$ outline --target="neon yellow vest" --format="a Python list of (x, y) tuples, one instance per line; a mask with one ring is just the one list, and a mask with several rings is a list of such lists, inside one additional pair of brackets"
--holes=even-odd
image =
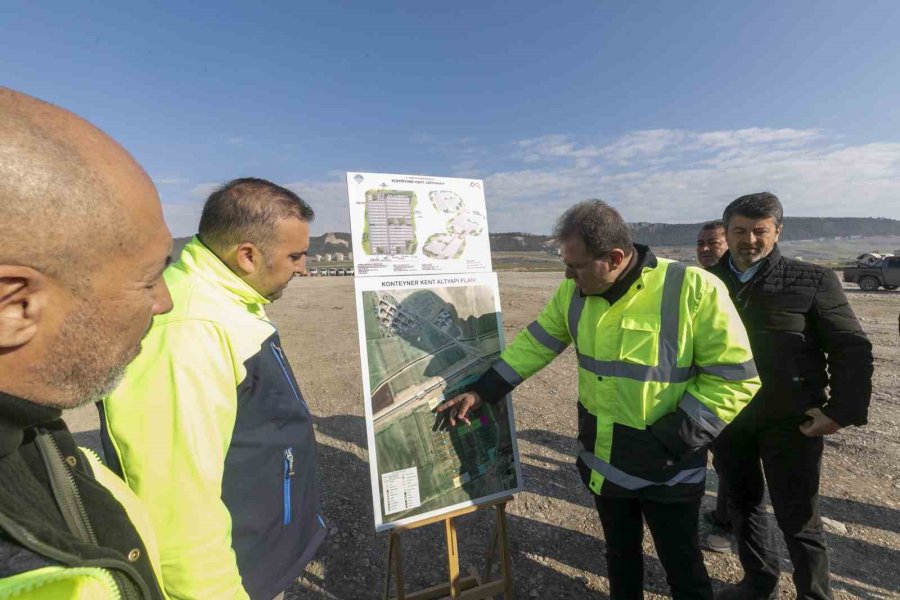
[(572, 280), (565, 280), (537, 319), (516, 337), (493, 368), (511, 385), (516, 385), (548, 364), (574, 341), (578, 363), (579, 403), (596, 421), (596, 438), (592, 452), (587, 449), (579, 456), (591, 469), (589, 488), (598, 495), (606, 478), (631, 491), (649, 486), (702, 482), (706, 469), (698, 467), (677, 473), (667, 481), (652, 481), (629, 474), (627, 465), (611, 465), (614, 426), (644, 430), (663, 416), (679, 409), (718, 432), (740, 412), (760, 387), (746, 331), (723, 283), (710, 273), (661, 258), (655, 267), (646, 267), (627, 292), (612, 305), (600, 296), (584, 296)]

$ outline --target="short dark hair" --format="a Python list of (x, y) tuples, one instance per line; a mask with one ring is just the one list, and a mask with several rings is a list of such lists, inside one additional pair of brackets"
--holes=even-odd
[(292, 191), (266, 180), (255, 178), (239, 178), (228, 182), (210, 194), (204, 206), (199, 225), (199, 237), (204, 244), (215, 252), (222, 252), (236, 245), (249, 242), (257, 246), (267, 255), (276, 243), (276, 228), (279, 221), (286, 218), (296, 218), (310, 223), (314, 218), (314, 211), (305, 201)]
[(582, 240), (589, 254), (595, 257), (599, 257), (615, 248), (620, 248), (628, 255), (634, 250), (629, 228), (619, 213), (605, 202), (597, 199), (591, 199), (579, 203), (570, 208), (559, 217), (554, 229), (554, 235), (557, 241), (576, 239)]
[(715, 230), (720, 228), (724, 229), (726, 224), (721, 220), (714, 220), (712, 221), (708, 221), (702, 224), (700, 230), (701, 231)]
[(777, 227), (782, 224), (783, 216), (783, 208), (779, 200), (774, 194), (767, 192), (761, 192), (742, 196), (731, 202), (726, 208), (723, 214), (723, 220), (727, 228), (730, 218), (734, 215), (738, 215), (750, 218), (757, 219), (774, 218)]

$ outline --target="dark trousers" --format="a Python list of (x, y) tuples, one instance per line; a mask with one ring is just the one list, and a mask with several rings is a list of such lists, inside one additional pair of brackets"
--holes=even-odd
[(713, 596), (711, 583), (703, 562), (703, 557), (699, 547), (698, 526), (700, 499), (667, 503), (638, 498), (610, 498), (594, 496), (607, 544), (607, 563), (612, 600), (643, 599), (643, 518), (647, 522), (660, 560), (666, 572), (666, 577), (674, 600), (688, 599), (711, 600)]
[(714, 448), (722, 475), (728, 486), (729, 512), (741, 562), (745, 572), (745, 582), (764, 593), (775, 589), (780, 569), (774, 529), (766, 512), (764, 494), (766, 482), (777, 522), (783, 534), (794, 568), (793, 580), (796, 587), (798, 599), (830, 599), (829, 559), (819, 512), (818, 493), (824, 442), (822, 438), (810, 438), (799, 432), (800, 419), (761, 424), (751, 419), (742, 419), (743, 413), (717, 437)]
[(728, 487), (727, 482), (723, 477), (721, 473), (720, 461), (716, 453), (713, 453), (713, 466), (718, 478), (718, 484), (715, 510), (713, 511), (714, 519), (720, 524), (730, 526), (730, 520), (728, 504)]

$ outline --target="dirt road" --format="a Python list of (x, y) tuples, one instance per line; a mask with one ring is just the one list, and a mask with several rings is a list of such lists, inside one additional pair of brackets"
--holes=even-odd
[[(304, 579), (288, 593), (287, 599), (338, 598), (345, 600), (381, 598), (387, 550), (387, 536), (374, 534), (352, 278), (305, 278), (295, 280), (270, 311), (309, 404), (318, 416), (319, 469), (324, 485), (324, 512), (330, 528), (329, 537)], [(573, 465), (576, 412), (576, 365), (571, 348), (544, 370), (520, 386), (513, 398), (525, 489), (509, 506), (509, 526), (517, 598), (603, 598), (608, 596), (603, 537), (591, 497), (583, 487)], [(829, 526), (828, 542), (832, 551), (833, 582), (837, 598), (900, 598), (900, 363), (900, 340), (897, 329), (900, 292), (862, 293), (848, 289), (849, 299), (876, 347), (875, 389), (868, 426), (844, 431), (828, 439), (822, 481), (822, 514), (836, 522)], [(532, 320), (555, 289), (562, 273), (503, 272), (499, 278), (507, 340)], [(414, 590), (442, 582), (446, 576), (443, 530), (437, 525), (403, 534), (407, 589)], [(481, 557), (491, 522), (488, 513), (461, 518), (460, 544), (463, 563), (481, 568)], [(707, 565), (716, 587), (739, 580), (741, 571), (736, 556), (707, 553)], [(665, 597), (667, 586), (648, 534), (644, 543), (648, 598)], [(96, 419), (92, 409), (81, 409), (68, 417), (84, 443), (96, 445)], [(793, 597), (788, 557), (783, 549), (783, 598)], [(714, 505), (715, 475), (711, 470), (705, 506)]]

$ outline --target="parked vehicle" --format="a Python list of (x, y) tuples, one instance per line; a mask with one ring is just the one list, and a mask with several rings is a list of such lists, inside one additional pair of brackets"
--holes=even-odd
[(335, 267), (331, 267), (327, 269), (329, 277), (330, 276), (336, 276), (337, 274), (337, 270)]
[(346, 275), (346, 269), (343, 267), (339, 267), (337, 270), (337, 274), (340, 276), (342, 276)]
[(900, 287), (900, 256), (871, 254), (864, 254), (857, 258), (857, 265), (844, 268), (843, 275), (844, 282), (857, 283), (863, 291), (874, 291), (881, 287), (891, 291)]
[(309, 268), (307, 271), (308, 275), (311, 276), (318, 276), (318, 269), (316, 268)]

